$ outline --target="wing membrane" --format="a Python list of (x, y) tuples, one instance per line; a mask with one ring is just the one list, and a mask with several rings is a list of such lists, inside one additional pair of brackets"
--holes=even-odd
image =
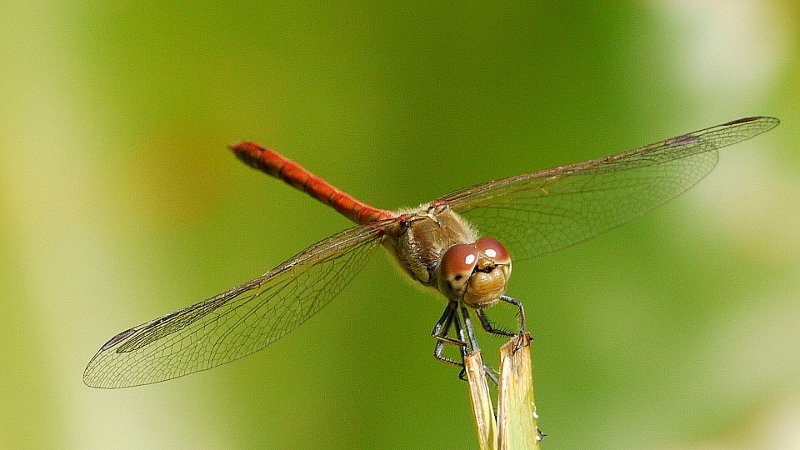
[(711, 171), (718, 160), (717, 149), (754, 137), (777, 126), (780, 121), (769, 117), (752, 117), (731, 122), (638, 148), (612, 156), (535, 172), (486, 183), (452, 193), (434, 202), (450, 205), (452, 209), (477, 225), (482, 234), (503, 240), (517, 260), (530, 258), (576, 244), (629, 221), (665, 203), (691, 187)]
[(294, 329), (329, 303), (367, 263), (369, 256), (381, 242), (382, 221), (350, 229), (319, 242), (262, 276), (204, 301), (122, 332), (105, 344), (91, 360), (84, 373), (84, 382), (91, 387), (116, 388), (155, 383), (211, 368), (243, 357), (262, 349)]

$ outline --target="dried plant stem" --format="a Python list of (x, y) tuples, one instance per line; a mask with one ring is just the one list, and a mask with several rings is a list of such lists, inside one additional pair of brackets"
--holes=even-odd
[(482, 358), (479, 351), (470, 353), (464, 358), (466, 374), (469, 386), (471, 403), (481, 450), (496, 450), (539, 449), (542, 436), (537, 426), (537, 418), (532, 380), (532, 369), (530, 355), (530, 335), (526, 333), (512, 339), (500, 349), (500, 381), (498, 389), (498, 414), (495, 416)]

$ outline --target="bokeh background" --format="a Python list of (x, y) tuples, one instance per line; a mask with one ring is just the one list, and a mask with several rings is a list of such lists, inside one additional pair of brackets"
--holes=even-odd
[(413, 206), (470, 184), (613, 153), (749, 115), (777, 115), (783, 124), (766, 135), (724, 150), (715, 171), (691, 192), (642, 219), (571, 249), (516, 265), (509, 293), (524, 301), (534, 337), (535, 386), (546, 448), (800, 449), (800, 83), (800, 7), (793, 1), (507, 2), (491, 5), (325, 2), (288, 3), (140, 2), (3, 2), (0, 18), (0, 302), (0, 447), (77, 449), (378, 448), (477, 448), (466, 389), (453, 369), (433, 360), (430, 331), (444, 303), (404, 282), (385, 256), (377, 257), (337, 300), (295, 332), (255, 356), (206, 372), (151, 386), (120, 390), (92, 390), (81, 383), (82, 369), (101, 344), (121, 330), (188, 305), (257, 276), (311, 244), (349, 226), (346, 220), (301, 194), (240, 164), (224, 146), (240, 140), (255, 140), (275, 148), (366, 201), (382, 208)]

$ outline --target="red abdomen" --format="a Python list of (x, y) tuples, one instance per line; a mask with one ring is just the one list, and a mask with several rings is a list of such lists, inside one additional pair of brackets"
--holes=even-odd
[(396, 216), (393, 212), (372, 207), (358, 200), (305, 169), (300, 165), (286, 158), (274, 151), (251, 142), (240, 142), (229, 147), (237, 157), (250, 166), (282, 180), (288, 184), (307, 193), (318, 200), (333, 207), (338, 212), (354, 222), (360, 224), (365, 224)]

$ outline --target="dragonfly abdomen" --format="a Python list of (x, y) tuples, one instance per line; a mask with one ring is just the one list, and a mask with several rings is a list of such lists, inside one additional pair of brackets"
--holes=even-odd
[(273, 150), (265, 148), (258, 144), (251, 142), (241, 142), (228, 147), (235, 153), (238, 158), (250, 166), (282, 180), (296, 189), (303, 191), (318, 200), (332, 207), (338, 212), (354, 222), (361, 225), (396, 216), (393, 212), (372, 207), (356, 199), (352, 196), (338, 189), (323, 179), (315, 175), (297, 163), (286, 158)]

